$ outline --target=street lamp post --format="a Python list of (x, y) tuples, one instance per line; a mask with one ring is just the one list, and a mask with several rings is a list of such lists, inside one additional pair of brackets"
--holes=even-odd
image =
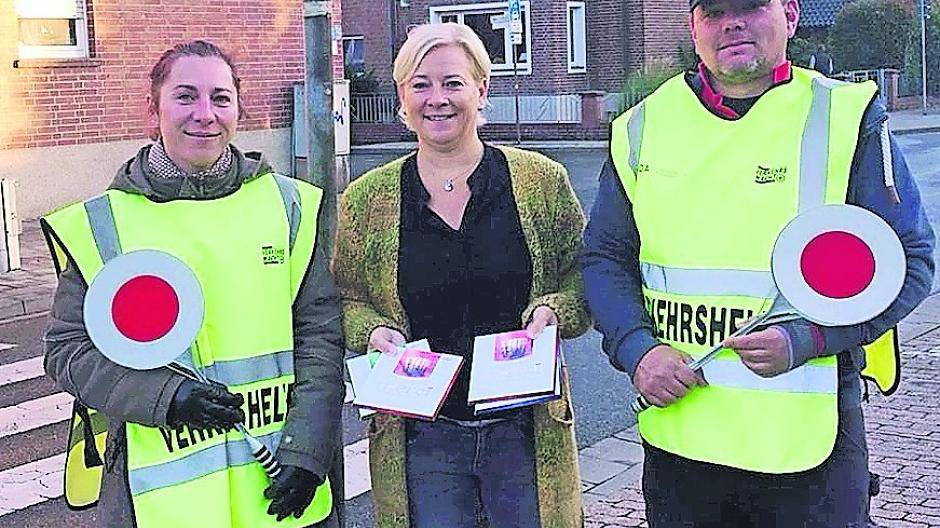
[(926, 4), (927, 0), (920, 0), (921, 37), (921, 52), (922, 74), (922, 110), (923, 114), (927, 114), (928, 103), (927, 86), (927, 72), (928, 74), (926, 47), (926, 26), (927, 22), (926, 11)]
[[(307, 173), (300, 177), (318, 186), (324, 191), (318, 225), (317, 243), (327, 255), (331, 254), (336, 215), (336, 184), (334, 176), (334, 154), (335, 150), (333, 117), (331, 39), (331, 2), (323, 0), (303, 0), (303, 16), (305, 48), (305, 98), (307, 141)], [(344, 481), (344, 469), (342, 427), (338, 427), (335, 438), (337, 447), (334, 453), (333, 465), (328, 474), (331, 484), (334, 512), (339, 526), (345, 526)]]

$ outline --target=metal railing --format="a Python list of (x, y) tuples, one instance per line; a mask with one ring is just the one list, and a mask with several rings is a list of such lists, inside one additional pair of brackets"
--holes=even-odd
[[(548, 124), (581, 123), (582, 117), (581, 95), (576, 94), (550, 94), (546, 95), (519, 95), (519, 108), (520, 122), (528, 124)], [(350, 97), (350, 114), (352, 122), (373, 124), (392, 123), (397, 121), (398, 100), (396, 94), (357, 94)], [(509, 95), (493, 95), (488, 98), (489, 105), (484, 111), (488, 123), (499, 124), (508, 124), (515, 123), (515, 104), (514, 97)]]
[(398, 101), (396, 94), (355, 94), (350, 97), (350, 117), (352, 122), (361, 123), (379, 124), (386, 123), (393, 123), (397, 122)]
[(888, 94), (887, 78), (889, 73), (897, 73), (899, 70), (889, 69), (872, 69), (870, 70), (860, 70), (844, 71), (831, 75), (834, 78), (850, 82), (862, 82), (870, 80), (874, 80), (878, 85), (880, 94)]
[[(582, 117), (581, 96), (576, 94), (552, 94), (548, 95), (519, 95), (519, 112), (520, 122), (528, 124), (572, 124), (581, 123)], [(514, 96), (489, 96), (489, 107), (484, 112), (489, 123), (500, 124), (516, 123), (515, 106)]]

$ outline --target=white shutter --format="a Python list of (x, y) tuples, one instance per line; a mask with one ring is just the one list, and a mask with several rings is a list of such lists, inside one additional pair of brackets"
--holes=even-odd
[(60, 19), (64, 18), (77, 19), (84, 17), (84, 0), (15, 0), (15, 7), (18, 18), (43, 18)]

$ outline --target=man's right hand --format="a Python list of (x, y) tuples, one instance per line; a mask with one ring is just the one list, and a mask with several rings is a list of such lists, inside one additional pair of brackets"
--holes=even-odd
[(370, 350), (377, 350), (383, 353), (390, 354), (394, 354), (400, 345), (404, 345), (406, 341), (404, 337), (399, 331), (383, 326), (379, 326), (374, 329), (370, 335), (368, 346)]
[(687, 364), (688, 356), (677, 350), (667, 345), (658, 345), (646, 353), (640, 361), (633, 377), (633, 383), (636, 390), (652, 404), (658, 407), (665, 407), (674, 403), (685, 395), (694, 387), (698, 385), (703, 386), (707, 384), (701, 374), (690, 369)]
[(207, 384), (185, 379), (177, 390), (169, 407), (167, 418), (167, 422), (172, 428), (183, 424), (196, 429), (217, 428), (228, 430), (234, 428), (237, 423), (244, 422), (245, 416), (241, 407), (245, 401), (242, 395), (229, 392), (225, 386), (217, 383)]

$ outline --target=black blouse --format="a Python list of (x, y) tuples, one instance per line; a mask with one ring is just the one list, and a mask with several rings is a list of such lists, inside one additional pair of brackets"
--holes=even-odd
[[(466, 360), (441, 412), (443, 416), (463, 420), (479, 419), (466, 404), (474, 336), (520, 329), (522, 313), (529, 302), (532, 264), (511, 186), (506, 156), (496, 148), (486, 144), (483, 159), (468, 179), (471, 195), (459, 230), (454, 230), (426, 205), (431, 197), (418, 176), (416, 155), (405, 160), (401, 173), (401, 208), (398, 291), (414, 339), (428, 338), (432, 351), (462, 355)], [(486, 416), (490, 418), (504, 416), (512, 411)]]

